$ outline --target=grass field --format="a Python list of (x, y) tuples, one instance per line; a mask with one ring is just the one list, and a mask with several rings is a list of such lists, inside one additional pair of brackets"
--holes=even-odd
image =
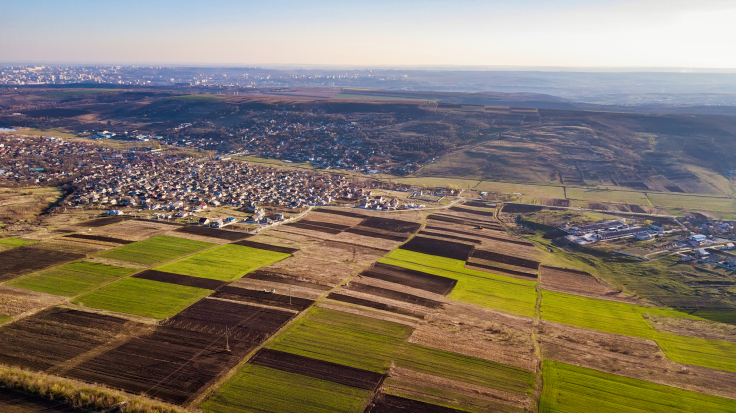
[(641, 315), (646, 314), (682, 318), (701, 319), (688, 314), (672, 310), (654, 307), (646, 307), (570, 295), (547, 291), (543, 291), (540, 312), (543, 319), (560, 323), (601, 331), (644, 338), (654, 340), (670, 359), (677, 362), (736, 372), (736, 343), (717, 341), (660, 333), (653, 329)]
[(736, 204), (733, 199), (727, 197), (705, 196), (686, 194), (650, 193), (648, 193), (649, 198), (653, 204), (659, 206), (692, 210), (704, 210), (728, 212), (732, 212), (736, 211)]
[(12, 248), (21, 246), (29, 244), (34, 242), (36, 241), (22, 239), (20, 238), (6, 238), (4, 239), (0, 239), (0, 246), (8, 248)]
[(626, 203), (642, 205), (650, 205), (649, 201), (643, 192), (619, 190), (611, 190), (587, 188), (567, 187), (566, 189), (567, 197), (571, 199), (587, 201), (607, 202)]
[(75, 296), (117, 279), (135, 273), (135, 269), (89, 262), (76, 262), (58, 266), (51, 269), (21, 277), (7, 283), (8, 285), (53, 294), (65, 296)]
[(300, 413), (363, 412), (372, 395), (371, 391), (343, 385), (319, 379), (251, 364), (246, 364), (212, 396), (199, 406), (203, 410), (216, 413), (260, 412), (289, 413)]
[(544, 385), (540, 402), (539, 413), (576, 413), (583, 412), (610, 413), (642, 412), (657, 413), (686, 412), (736, 412), (736, 400), (722, 398), (614, 375), (552, 361), (544, 361), (543, 366)]
[(412, 344), (396, 359), (396, 365), (416, 371), (491, 388), (519, 394), (530, 393), (534, 383), (533, 373), (523, 369), (509, 366), (491, 361), (450, 352)]
[(233, 281), (255, 269), (289, 257), (289, 254), (270, 251), (232, 244), (227, 244), (156, 268), (157, 270), (204, 278), (214, 279), (222, 281)]
[(136, 278), (126, 278), (71, 301), (75, 303), (90, 307), (112, 311), (160, 319), (173, 316), (195, 302), (210, 294), (210, 290), (148, 280)]
[(217, 244), (163, 235), (161, 235), (120, 247), (98, 254), (99, 257), (145, 265), (153, 265), (197, 252)]
[(454, 279), (458, 281), (454, 289), (447, 297), (456, 300), (484, 307), (534, 318), (536, 299), (535, 282), (464, 268), (464, 261), (418, 253), (411, 251), (396, 249), (380, 262)]
[(0, 324), (2, 324), (7, 321), (11, 319), (11, 317), (9, 316), (4, 315), (0, 315)]
[(293, 325), (273, 342), (269, 348), (372, 371), (386, 373), (391, 362), (406, 346), (406, 341), (413, 331), (412, 327), (358, 315), (317, 307), (313, 307), (308, 314)]

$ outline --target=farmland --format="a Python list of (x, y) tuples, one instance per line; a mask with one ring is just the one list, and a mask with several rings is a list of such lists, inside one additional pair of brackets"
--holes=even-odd
[(717, 412), (736, 412), (736, 400), (726, 399), (619, 376), (555, 362), (545, 361), (543, 366), (544, 378), (544, 386), (539, 409), (540, 413), (573, 413), (591, 411), (604, 413), (637, 412)]
[(172, 316), (202, 298), (210, 294), (210, 290), (136, 278), (127, 278), (75, 299), (73, 303), (100, 309), (160, 319)]
[(289, 257), (289, 254), (271, 251), (232, 244), (228, 244), (156, 268), (156, 270), (224, 281), (233, 281), (255, 269)]
[(29, 244), (34, 242), (33, 240), (29, 240), (18, 238), (6, 238), (4, 239), (0, 239), (0, 247), (11, 248), (17, 247)]
[(90, 262), (76, 262), (58, 266), (41, 272), (21, 277), (11, 281), (7, 285), (53, 294), (65, 296), (75, 296), (88, 291), (96, 287), (113, 281), (119, 278), (132, 274), (135, 270), (130, 268), (120, 267)]
[(133, 243), (98, 254), (99, 257), (144, 265), (153, 265), (191, 254), (213, 246), (216, 244), (163, 235)]

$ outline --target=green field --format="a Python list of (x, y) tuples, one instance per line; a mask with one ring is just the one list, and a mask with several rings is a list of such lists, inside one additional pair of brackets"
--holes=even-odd
[(199, 406), (203, 410), (216, 413), (260, 412), (287, 413), (302, 413), (363, 412), (372, 395), (371, 391), (343, 385), (315, 378), (250, 364), (246, 364), (212, 396)]
[(75, 262), (58, 266), (51, 269), (21, 277), (7, 283), (8, 285), (53, 294), (65, 296), (75, 296), (135, 272), (135, 269), (89, 262)]
[(571, 199), (587, 201), (606, 202), (625, 203), (643, 205), (647, 206), (650, 205), (649, 201), (644, 193), (636, 191), (613, 190), (571, 187), (567, 187), (566, 190), (567, 197)]
[(529, 317), (534, 317), (537, 294), (535, 290), (535, 282), (464, 268), (465, 262), (458, 260), (424, 254), (405, 250), (397, 249), (379, 262), (450, 278), (457, 280), (457, 284), (453, 290), (447, 297), (456, 300), (492, 309)]
[(318, 307), (313, 307), (307, 315), (299, 320), (274, 341), (269, 348), (367, 370), (386, 373), (391, 361), (406, 347), (406, 342), (414, 328), (405, 325)]
[(6, 238), (4, 239), (0, 239), (0, 246), (8, 248), (13, 248), (33, 243), (36, 241), (22, 239), (20, 238)]
[(216, 245), (212, 243), (192, 240), (164, 235), (160, 235), (120, 247), (98, 254), (99, 257), (145, 265), (153, 265), (191, 254)]
[(4, 315), (0, 315), (0, 324), (2, 324), (7, 321), (11, 319), (11, 317), (9, 316)]
[(289, 254), (270, 251), (232, 244), (227, 244), (156, 268), (156, 270), (204, 278), (214, 279), (222, 281), (233, 281), (258, 268), (289, 257)]
[(127, 278), (73, 300), (73, 303), (95, 308), (147, 317), (163, 319), (175, 315), (190, 305), (210, 294), (210, 290), (136, 278)]
[(736, 400), (717, 397), (619, 376), (556, 362), (544, 361), (543, 366), (544, 385), (540, 402), (539, 413), (578, 413), (582, 412), (611, 413), (635, 413), (708, 412), (736, 412)]
[(643, 314), (680, 318), (701, 319), (691, 315), (673, 310), (654, 307), (638, 306), (547, 291), (543, 291), (540, 311), (542, 319), (569, 325), (617, 334), (639, 337), (656, 341), (668, 358), (677, 362), (736, 372), (736, 343), (717, 341), (659, 333), (644, 319)]
[(688, 194), (651, 193), (650, 193), (648, 193), (649, 198), (653, 204), (659, 206), (692, 210), (704, 210), (728, 212), (732, 212), (736, 211), (736, 204), (733, 199), (727, 197), (703, 196)]

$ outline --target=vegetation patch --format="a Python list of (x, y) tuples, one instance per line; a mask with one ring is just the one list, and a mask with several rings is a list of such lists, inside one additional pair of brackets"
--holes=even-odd
[(181, 260), (160, 266), (156, 270), (224, 281), (233, 281), (260, 267), (265, 266), (289, 257), (289, 254), (232, 244), (226, 244)]
[(344, 385), (303, 375), (251, 364), (246, 364), (212, 396), (200, 406), (203, 410), (218, 413), (237, 413), (247, 411), (255, 412), (294, 413), (317, 413), (348, 412), (362, 413), (372, 395), (372, 391)]
[(544, 385), (540, 402), (540, 413), (568, 413), (589, 412), (608, 413), (643, 412), (661, 413), (680, 412), (736, 412), (736, 400), (722, 398), (601, 372), (557, 362), (545, 361), (543, 367)]
[(73, 300), (73, 303), (100, 309), (161, 319), (173, 316), (185, 308), (211, 293), (210, 290), (136, 278), (127, 278)]
[(130, 244), (98, 254), (99, 257), (145, 265), (153, 265), (194, 253), (215, 245), (211, 243), (163, 235), (160, 235), (141, 241)]
[(0, 239), (0, 246), (4, 247), (9, 248), (19, 247), (25, 245), (35, 242), (36, 241), (17, 238), (18, 237), (14, 238), (10, 238)]
[(11, 281), (8, 285), (41, 292), (71, 297), (91, 290), (97, 287), (134, 273), (135, 269), (90, 262), (76, 262), (62, 265), (37, 273), (21, 277)]
[(81, 259), (86, 255), (53, 250), (36, 249), (29, 245), (27, 245), (0, 252), (0, 268), (2, 268), (2, 272), (0, 272), (0, 282), (13, 279), (21, 275), (37, 271), (60, 264)]

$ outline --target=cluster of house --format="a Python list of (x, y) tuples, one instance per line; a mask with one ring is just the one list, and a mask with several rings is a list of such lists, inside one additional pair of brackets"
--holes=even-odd
[[(732, 252), (736, 247), (731, 241), (718, 248), (699, 248), (683, 256), (682, 262), (700, 261), (736, 270), (736, 255)], [(706, 236), (699, 234), (695, 234), (690, 237), (696, 242), (703, 242), (699, 245), (705, 245), (706, 241), (702, 237)]]
[(651, 239), (651, 233), (663, 230), (659, 224), (653, 224), (649, 227), (630, 225), (618, 220), (612, 221), (606, 221), (585, 225), (566, 225), (559, 228), (568, 234), (566, 238), (573, 243), (580, 245), (584, 245), (597, 242), (627, 237), (635, 237), (639, 240)]

